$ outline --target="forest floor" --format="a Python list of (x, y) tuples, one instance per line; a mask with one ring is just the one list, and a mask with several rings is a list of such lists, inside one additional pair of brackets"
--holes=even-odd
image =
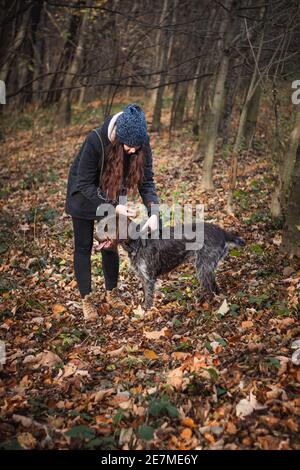
[[(185, 265), (160, 281), (154, 308), (145, 314), (139, 306), (142, 299), (141, 285), (130, 270), (125, 254), (121, 252), (120, 293), (124, 306), (106, 304), (103, 299), (104, 289), (99, 251), (93, 251), (93, 279), (99, 312), (99, 322), (90, 324), (83, 321), (72, 264), (73, 246), (71, 219), (63, 212), (69, 165), (91, 126), (76, 125), (65, 129), (21, 131), (2, 142), (1, 195), (2, 222), (0, 246), (1, 294), (0, 338), (5, 342), (7, 358), (0, 372), (0, 448), (51, 449), (90, 448), (101, 449), (299, 449), (300, 371), (291, 361), (293, 341), (300, 339), (300, 326), (298, 322), (300, 274), (299, 266), (280, 251), (281, 227), (269, 218), (270, 197), (274, 185), (272, 160), (262, 145), (241, 159), (235, 200), (236, 218), (228, 216), (225, 209), (231, 156), (218, 153), (214, 171), (215, 192), (200, 193), (201, 167), (192, 162), (193, 137), (189, 130), (174, 134), (171, 143), (166, 136), (151, 135), (158, 195), (163, 203), (205, 203), (205, 219), (237, 231), (247, 242), (242, 250), (232, 250), (219, 269), (217, 277), (222, 293), (211, 302), (199, 303), (195, 295), (197, 285), (192, 267)], [(260, 142), (264, 139), (260, 128)]]

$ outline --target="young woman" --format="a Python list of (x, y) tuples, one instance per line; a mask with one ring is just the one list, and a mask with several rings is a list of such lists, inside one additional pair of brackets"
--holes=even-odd
[[(91, 298), (91, 254), (93, 242), (94, 221), (98, 219), (96, 212), (99, 205), (105, 203), (110, 203), (115, 207), (116, 213), (131, 216), (135, 215), (128, 207), (119, 203), (119, 196), (127, 195), (127, 190), (139, 191), (144, 204), (147, 208), (149, 217), (143, 229), (147, 227), (152, 231), (158, 227), (158, 212), (151, 215), (151, 205), (159, 203), (153, 178), (152, 157), (144, 112), (137, 104), (130, 104), (121, 112), (107, 118), (101, 128), (95, 129), (89, 133), (71, 166), (68, 179), (66, 203), (65, 207), (66, 213), (72, 216), (74, 235), (74, 271), (82, 301), (84, 319), (89, 320), (94, 320), (99, 316)], [(111, 292), (117, 285), (119, 270), (119, 259), (118, 252), (110, 248), (110, 242), (101, 250), (103, 271), (106, 291)]]

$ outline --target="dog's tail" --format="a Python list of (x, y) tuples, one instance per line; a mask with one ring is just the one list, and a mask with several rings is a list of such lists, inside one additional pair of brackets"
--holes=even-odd
[(237, 246), (244, 246), (245, 244), (245, 243), (244, 239), (239, 236), (238, 235), (237, 233), (228, 231), (225, 231), (225, 238), (226, 242)]

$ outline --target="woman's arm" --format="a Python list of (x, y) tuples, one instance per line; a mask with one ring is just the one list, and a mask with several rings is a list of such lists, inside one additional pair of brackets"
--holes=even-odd
[(99, 158), (103, 158), (102, 151), (100, 144), (92, 132), (88, 136), (83, 146), (78, 167), (77, 178), (77, 188), (95, 207), (95, 212), (100, 203), (116, 203), (116, 201), (112, 201), (107, 198), (105, 192), (101, 191), (99, 187)]
[(152, 161), (153, 161), (151, 148), (150, 144), (149, 137), (145, 147), (145, 163), (144, 176), (142, 182), (139, 187), (139, 191), (142, 198), (144, 204), (147, 208), (149, 215), (151, 211), (151, 204), (159, 204), (159, 199), (157, 195), (156, 188), (154, 180), (153, 165)]

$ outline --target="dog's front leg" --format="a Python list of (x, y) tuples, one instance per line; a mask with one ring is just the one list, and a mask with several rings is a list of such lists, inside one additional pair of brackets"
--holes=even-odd
[(150, 309), (153, 305), (154, 295), (155, 284), (155, 280), (150, 278), (143, 278), (142, 283), (143, 283), (144, 293), (144, 305), (146, 310)]

